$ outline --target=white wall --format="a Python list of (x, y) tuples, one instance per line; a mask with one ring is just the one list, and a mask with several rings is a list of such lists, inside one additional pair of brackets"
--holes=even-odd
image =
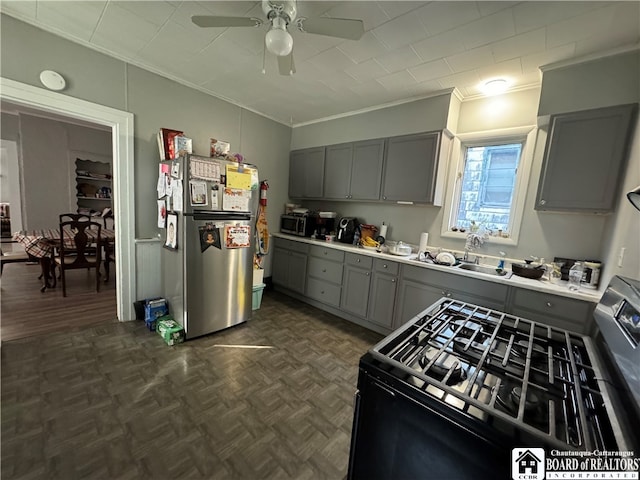
[[(111, 161), (112, 155), (111, 132), (68, 123), (58, 120), (20, 113), (19, 117), (20, 161), (23, 180), (22, 188), (24, 229), (47, 228), (57, 227), (60, 213), (75, 212), (77, 208), (76, 197), (75, 160), (77, 153), (89, 156), (93, 153), (98, 154), (103, 161)], [(17, 177), (13, 180), (19, 182)]]
[[(617, 214), (608, 218), (607, 222), (603, 231), (605, 254), (603, 258), (604, 263), (601, 280), (601, 285), (606, 285), (612, 276), (619, 275), (633, 278), (640, 281), (640, 211), (636, 210), (626, 197), (626, 193), (640, 185), (640, 123), (636, 127), (630, 152), (630, 161), (624, 179), (616, 210)], [(621, 248), (625, 249), (622, 267), (618, 265), (618, 258)]]

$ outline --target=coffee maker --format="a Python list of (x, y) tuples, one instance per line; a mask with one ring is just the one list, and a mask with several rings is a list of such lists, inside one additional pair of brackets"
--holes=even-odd
[(316, 220), (317, 237), (324, 239), (325, 236), (335, 233), (336, 227), (336, 222), (337, 212), (331, 212), (319, 211)]

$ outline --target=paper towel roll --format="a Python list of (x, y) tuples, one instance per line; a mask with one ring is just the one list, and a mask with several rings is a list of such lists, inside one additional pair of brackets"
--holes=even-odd
[(427, 250), (428, 238), (428, 234), (427, 232), (423, 232), (422, 234), (421, 232), (420, 238), (418, 252), (426, 252)]
[(379, 235), (380, 236), (386, 238), (387, 232), (387, 225), (386, 225), (383, 223), (380, 228)]

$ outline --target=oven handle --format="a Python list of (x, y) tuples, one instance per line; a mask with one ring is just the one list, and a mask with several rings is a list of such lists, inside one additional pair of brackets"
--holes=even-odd
[(353, 472), (354, 464), (353, 460), (356, 446), (357, 440), (358, 423), (360, 414), (361, 394), (359, 389), (356, 389), (354, 396), (354, 412), (352, 430), (352, 436), (351, 440), (349, 462), (347, 476), (347, 480), (353, 479)]

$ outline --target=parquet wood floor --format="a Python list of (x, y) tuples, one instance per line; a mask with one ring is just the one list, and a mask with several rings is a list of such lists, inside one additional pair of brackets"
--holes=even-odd
[(0, 282), (0, 340), (5, 341), (98, 324), (117, 322), (115, 283), (115, 275), (111, 275), (109, 282), (100, 284), (100, 292), (95, 292), (95, 274), (93, 270), (72, 270), (67, 272), (67, 297), (63, 297), (60, 279), (56, 288), (40, 292), (41, 281), (37, 278), (40, 272), (39, 264), (15, 263), (5, 265)]
[[(264, 291), (261, 307), (248, 323), (170, 347), (138, 321), (86, 327), (1, 343), (1, 479), (62, 478), (176, 479), (189, 478), (224, 479), (345, 479), (346, 473), (359, 357), (382, 336), (273, 291)], [(269, 346), (273, 348), (238, 348), (233, 346)]]

